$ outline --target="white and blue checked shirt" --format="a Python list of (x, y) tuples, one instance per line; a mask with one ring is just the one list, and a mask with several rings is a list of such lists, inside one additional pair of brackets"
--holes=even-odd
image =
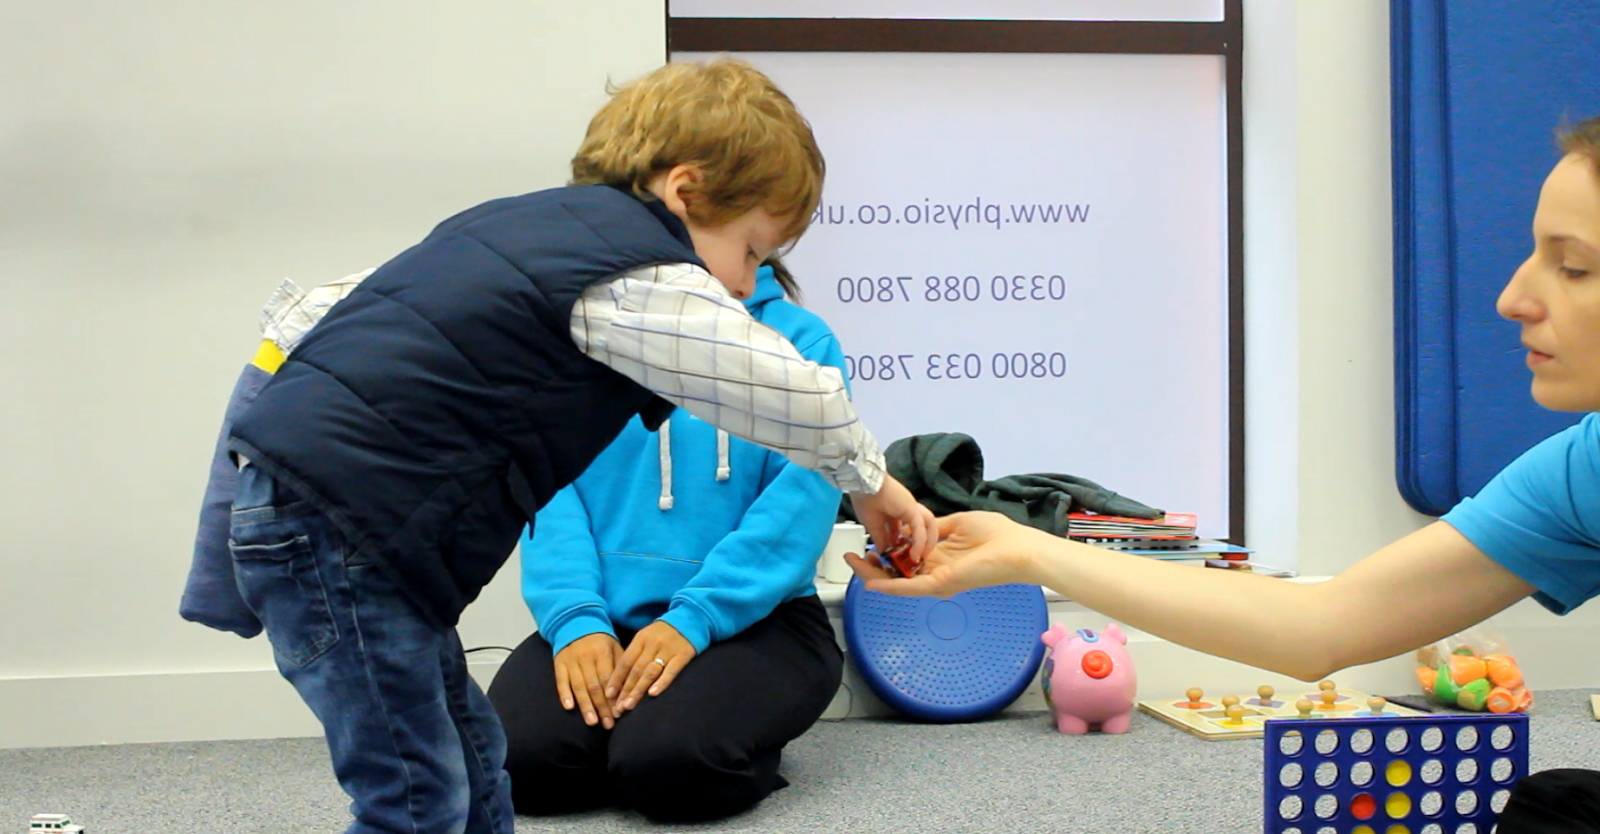
[(807, 360), (779, 333), (755, 320), (741, 302), (705, 270), (687, 263), (642, 267), (588, 289), (574, 306), (570, 331), (579, 349), (703, 420), (736, 436), (779, 452), (798, 465), (817, 471), (844, 492), (877, 493), (885, 476), (885, 460), (875, 440), (859, 420), (838, 369)]

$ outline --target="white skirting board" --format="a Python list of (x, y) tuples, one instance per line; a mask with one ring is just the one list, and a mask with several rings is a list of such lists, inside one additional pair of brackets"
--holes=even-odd
[[(318, 736), (321, 728), (290, 686), (271, 669), (0, 679), (0, 748), (13, 748)], [(1600, 605), (1557, 619), (1527, 600), (1498, 617), (1498, 622), (1535, 690), (1600, 688)], [(1210, 694), (1251, 693), (1263, 683), (1287, 692), (1304, 685), (1289, 678), (1208, 656), (1130, 629), (1129, 648), (1137, 666), (1140, 698), (1178, 697), (1187, 688), (1198, 685)], [(1333, 676), (1339, 685), (1376, 694), (1412, 693), (1418, 689), (1408, 655), (1343, 671)], [(845, 719), (890, 714), (890, 710), (870, 692), (852, 665), (847, 662), (844, 683), (823, 719)], [(1070, 602), (1052, 601), (1051, 619), (1073, 628), (1104, 629), (1107, 619)], [(479, 684), (487, 686), (503, 658), (474, 657), (469, 665)], [(1036, 681), (1009, 710), (1042, 710), (1046, 707)], [(822, 598), (836, 607), (838, 590), (826, 589)], [(840, 620), (833, 620), (843, 645)]]

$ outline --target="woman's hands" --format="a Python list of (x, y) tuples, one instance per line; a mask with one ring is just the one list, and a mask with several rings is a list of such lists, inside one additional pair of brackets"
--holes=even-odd
[(697, 652), (691, 643), (669, 624), (658, 620), (637, 633), (625, 651), (617, 640), (608, 633), (594, 633), (572, 642), (554, 657), (555, 675), (558, 695), (565, 710), (581, 709), (586, 724), (612, 729), (623, 713), (637, 706), (644, 693), (654, 696), (663, 693)]
[(652, 696), (657, 696), (666, 690), (681, 671), (697, 654), (694, 646), (669, 624), (658, 620), (637, 632), (607, 681), (604, 694), (609, 699), (614, 699), (616, 717), (636, 706), (646, 691)]
[(601, 724), (607, 729), (611, 729), (620, 711), (616, 710), (604, 689), (604, 682), (612, 676), (623, 653), (621, 645), (612, 635), (605, 633), (593, 633), (572, 642), (554, 656), (554, 668), (558, 695), (565, 710), (581, 708), (585, 722), (589, 725)]
[(936, 521), (933, 513), (915, 499), (909, 490), (887, 473), (878, 492), (872, 495), (851, 493), (850, 499), (858, 517), (880, 552), (886, 552), (903, 536), (911, 541), (911, 554), (914, 560), (924, 560), (936, 540)]
[(1053, 543), (1053, 537), (992, 512), (965, 512), (937, 519), (935, 547), (924, 559), (922, 572), (911, 578), (893, 578), (889, 571), (854, 554), (846, 554), (847, 561), (869, 590), (904, 596), (949, 596), (975, 588), (1021, 582), (1039, 584), (1032, 571), (1035, 556)]

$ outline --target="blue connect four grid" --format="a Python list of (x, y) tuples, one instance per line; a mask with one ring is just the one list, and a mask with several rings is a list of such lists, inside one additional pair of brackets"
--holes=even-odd
[(1490, 834), (1516, 780), (1528, 773), (1528, 716), (1487, 714), (1331, 719), (1275, 719), (1266, 721), (1264, 739), (1264, 831), (1268, 834)]

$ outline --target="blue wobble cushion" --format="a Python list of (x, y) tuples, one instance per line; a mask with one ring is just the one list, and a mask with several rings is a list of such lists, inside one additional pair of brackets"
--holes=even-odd
[(1037, 585), (1016, 584), (971, 590), (947, 599), (927, 597), (899, 597), (866, 590), (860, 578), (851, 578), (843, 605), (846, 642), (856, 665), (873, 692), (887, 704), (905, 715), (931, 722), (955, 722), (979, 719), (1003, 709), (1025, 690), (1039, 669), (1045, 649), (1040, 637), (1048, 629), (1048, 611), (1043, 592)]

